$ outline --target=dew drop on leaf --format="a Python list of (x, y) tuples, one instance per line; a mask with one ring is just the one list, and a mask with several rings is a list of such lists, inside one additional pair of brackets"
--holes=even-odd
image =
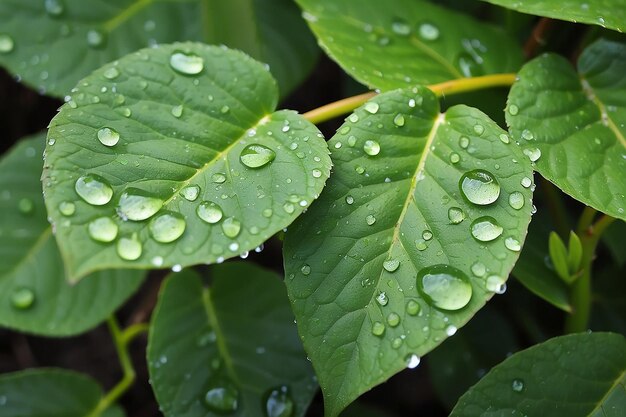
[(176, 105), (178, 106), (174, 106), (171, 110), (171, 113), (174, 117), (179, 118), (182, 116), (183, 110), (183, 105)]
[(349, 196), (346, 196), (345, 200), (348, 205), (350, 205), (354, 203), (354, 198), (352, 196), (348, 195)]
[(407, 369), (412, 369), (416, 368), (419, 364), (421, 359), (420, 358), (420, 357), (415, 354), (410, 354), (412, 355), (408, 355), (405, 359)]
[(471, 225), (471, 233), (474, 238), (478, 241), (482, 242), (486, 242), (491, 241), (499, 237), (503, 232), (503, 228), (499, 224), (493, 217), (489, 216), (482, 216), (473, 221)]
[(408, 36), (411, 32), (411, 27), (407, 22), (407, 21), (401, 18), (394, 18), (392, 22), (391, 27), (392, 32), (400, 36)]
[(500, 294), (504, 293), (506, 289), (506, 284), (505, 280), (501, 277), (497, 275), (491, 275), (486, 278), (485, 287), (488, 291)]
[(445, 310), (458, 310), (466, 306), (469, 302), (472, 296), (472, 288), (468, 277), (461, 271), (449, 265), (440, 264), (421, 269), (418, 273), (417, 278), (417, 288), (425, 300), (437, 308)]
[(160, 214), (152, 219), (149, 225), (150, 232), (155, 241), (162, 243), (169, 243), (174, 241), (181, 237), (184, 232), (186, 227), (186, 223), (182, 215), (174, 212), (165, 212)]
[(311, 270), (311, 269), (310, 265), (306, 264), (302, 266), (300, 270), (303, 275), (308, 276), (310, 274)]
[(118, 254), (122, 259), (131, 261), (137, 259), (141, 256), (142, 250), (142, 245), (138, 238), (136, 232), (130, 236), (126, 237), (121, 237), (117, 242), (116, 249)]
[(379, 107), (378, 103), (374, 102), (369, 102), (364, 105), (364, 109), (371, 114), (375, 114), (378, 112), (379, 108)]
[(532, 184), (532, 180), (530, 178), (526, 177), (524, 177), (521, 181), (521, 185), (525, 188), (529, 188)]
[(522, 392), (524, 388), (524, 382), (520, 379), (515, 379), (514, 381), (513, 379), (511, 386), (514, 392)]
[(381, 306), (385, 306), (387, 305), (389, 300), (385, 292), (380, 292), (376, 297), (376, 302)]
[(505, 244), (506, 248), (510, 250), (515, 252), (519, 252), (521, 250), (521, 246), (519, 241), (516, 238), (512, 237), (507, 237), (505, 240)]
[(287, 386), (280, 386), (269, 391), (269, 392), (266, 396), (267, 398), (265, 402), (265, 413), (266, 417), (292, 417), (295, 407), (294, 402), (289, 393), (289, 390)]
[(534, 135), (533, 132), (527, 129), (524, 129), (521, 134), (522, 138), (526, 140), (532, 140), (534, 139)]
[(461, 208), (457, 207), (450, 207), (448, 211), (448, 217), (450, 221), (451, 224), (458, 224), (462, 222), (465, 218), (466, 216), (464, 212)]
[(524, 155), (528, 157), (531, 162), (535, 162), (541, 157), (541, 153), (540, 149), (536, 148), (528, 148), (523, 150)]
[(45, 4), (44, 2), (46, 13), (51, 16), (56, 17), (62, 15), (64, 11), (64, 4), (62, 0), (45, 0)]
[(113, 190), (106, 180), (101, 177), (94, 174), (88, 174), (78, 178), (75, 184), (75, 190), (80, 197), (89, 204), (99, 206), (107, 204), (111, 199), (113, 195)]
[(372, 225), (376, 222), (376, 217), (370, 214), (366, 216), (366, 223), (371, 226)]
[(119, 71), (115, 66), (107, 68), (103, 73), (103, 76), (107, 79), (112, 80), (116, 78), (120, 75)]
[(420, 305), (417, 301), (413, 300), (409, 300), (406, 305), (406, 310), (407, 314), (414, 316), (418, 314), (421, 309)]
[(466, 149), (469, 145), (469, 138), (465, 136), (461, 136), (459, 140), (459, 146), (464, 149)]
[(89, 47), (94, 48), (101, 48), (105, 46), (106, 42), (106, 33), (98, 29), (92, 29), (87, 32), (86, 37), (87, 43)]
[(319, 178), (323, 175), (322, 174), (321, 170), (317, 169), (313, 169), (312, 172), (312, 176), (315, 178)]
[(214, 183), (220, 184), (225, 182), (226, 180), (226, 175), (223, 173), (214, 173), (211, 178)]
[(460, 160), (460, 155), (454, 152), (450, 154), (450, 162), (454, 164), (458, 163)]
[(363, 146), (363, 149), (366, 154), (371, 156), (375, 156), (379, 154), (381, 148), (378, 142), (373, 140), (366, 140)]
[(283, 209), (286, 213), (290, 214), (294, 213), (295, 209), (295, 207), (293, 203), (288, 202), (283, 205)]
[(203, 201), (197, 206), (196, 212), (199, 218), (205, 222), (210, 224), (214, 224), (218, 222), (222, 219), (223, 215), (223, 211), (219, 205), (213, 202), (209, 201)]
[(372, 328), (372, 334), (376, 336), (382, 336), (385, 330), (385, 327), (383, 323), (377, 321), (373, 323)]
[(400, 317), (397, 313), (391, 312), (393, 313), (389, 313), (387, 317), (387, 322), (389, 326), (394, 327), (398, 326), (400, 322)]
[(7, 54), (13, 51), (15, 45), (14, 42), (13, 38), (6, 34), (0, 34), (0, 54)]
[(438, 39), (440, 35), (439, 28), (433, 24), (428, 22), (423, 22), (425, 23), (420, 24), (418, 31), (420, 37), (424, 40), (430, 41), (434, 41)]
[(398, 269), (400, 265), (400, 261), (397, 259), (389, 259), (385, 261), (384, 260), (383, 265), (384, 269), (389, 272), (393, 272), (397, 270)]
[(17, 309), (24, 310), (30, 308), (34, 304), (35, 298), (35, 293), (30, 288), (22, 287), (14, 289), (11, 295), (11, 303), (13, 307)]
[(520, 210), (524, 205), (525, 204), (525, 200), (523, 194), (520, 192), (515, 191), (509, 195), (509, 199), (508, 200), (511, 207), (516, 210)]
[(478, 169), (465, 173), (460, 179), (459, 184), (462, 195), (470, 202), (479, 205), (487, 205), (493, 203), (498, 199), (500, 192), (500, 185), (493, 175), (487, 171)]
[(433, 233), (429, 230), (424, 230), (422, 233), (422, 238), (426, 241), (428, 241), (432, 239), (433, 235)]
[(519, 110), (518, 106), (513, 104), (511, 104), (508, 108), (509, 115), (510, 114), (514, 116), (518, 114)]
[(473, 275), (480, 277), (484, 276), (486, 272), (486, 268), (485, 265), (480, 262), (475, 262), (470, 268)]
[(499, 135), (499, 139), (502, 140), (500, 141), (506, 144), (510, 143), (510, 138), (507, 134), (503, 133)]
[(72, 202), (68, 201), (64, 201), (59, 204), (58, 208), (60, 213), (64, 216), (72, 216), (75, 212), (75, 204)]
[(403, 115), (401, 114), (397, 114), (394, 118), (393, 120), (394, 124), (398, 127), (400, 127), (404, 126), (405, 122), (405, 119)]
[(163, 205), (163, 200), (154, 196), (151, 194), (142, 190), (132, 188), (127, 190), (121, 195), (116, 209), (119, 216), (124, 220), (140, 221), (145, 220), (151, 217), (159, 211)]
[(203, 58), (197, 55), (190, 53), (185, 53), (180, 51), (173, 53), (170, 57), (170, 66), (176, 71), (182, 74), (187, 75), (194, 75), (199, 74), (203, 70), (204, 66), (204, 62)]
[(234, 238), (238, 236), (241, 230), (241, 222), (233, 217), (227, 217), (222, 223), (222, 229), (225, 235), (230, 238)]
[(118, 132), (113, 129), (108, 127), (105, 127), (98, 130), (97, 135), (98, 140), (104, 145), (110, 147), (115, 146), (119, 142), (120, 136)]
[(118, 231), (118, 225), (109, 217), (101, 217), (91, 221), (88, 225), (88, 233), (91, 238), (96, 241), (108, 243), (113, 241), (117, 237)]
[(205, 406), (211, 410), (218, 413), (232, 413), (237, 410), (239, 393), (237, 389), (230, 384), (217, 384), (208, 389), (204, 397)]
[(478, 135), (482, 135), (484, 132), (484, 126), (480, 124), (475, 124), (473, 128), (474, 132)]
[(253, 169), (260, 168), (268, 164), (274, 160), (276, 155), (274, 151), (267, 147), (263, 145), (257, 144), (250, 144), (243, 149), (240, 154), (240, 160), (242, 164), (248, 167)]
[(189, 201), (194, 201), (198, 198), (200, 191), (200, 187), (197, 185), (189, 185), (180, 190), (180, 194), (182, 197)]

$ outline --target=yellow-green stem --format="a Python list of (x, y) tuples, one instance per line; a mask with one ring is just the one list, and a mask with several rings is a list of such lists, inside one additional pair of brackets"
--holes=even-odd
[[(498, 87), (507, 87), (514, 83), (516, 74), (493, 74), (484, 76), (451, 80), (441, 83), (428, 86), (437, 96), (442, 97), (446, 95), (468, 92), (482, 89)], [(340, 100), (320, 107), (303, 114), (304, 117), (313, 123), (318, 124), (348, 113), (360, 106), (376, 95), (375, 91), (366, 93)]]

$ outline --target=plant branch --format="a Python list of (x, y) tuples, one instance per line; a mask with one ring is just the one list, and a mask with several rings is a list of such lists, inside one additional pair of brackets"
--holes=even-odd
[(531, 58), (535, 56), (539, 47), (545, 45), (546, 41), (546, 35), (553, 25), (554, 21), (550, 18), (543, 17), (539, 21), (535, 26), (530, 36), (527, 40), (524, 46), (524, 53), (527, 58)]
[[(504, 87), (512, 85), (515, 80), (516, 74), (495, 74), (478, 77), (462, 78), (448, 81), (441, 83), (428, 86), (437, 96), (441, 97), (447, 94), (454, 94), (496, 87)], [(372, 92), (366, 93), (343, 99), (317, 108), (303, 114), (304, 117), (313, 123), (318, 124), (350, 112), (357, 108), (376, 95), (378, 93)]]

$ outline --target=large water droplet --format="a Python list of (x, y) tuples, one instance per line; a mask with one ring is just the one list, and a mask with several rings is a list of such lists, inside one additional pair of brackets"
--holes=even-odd
[(181, 237), (184, 232), (186, 227), (186, 223), (182, 215), (174, 212), (165, 212), (153, 218), (149, 225), (149, 229), (152, 236), (157, 242), (164, 243), (169, 243), (174, 241)]
[(276, 155), (274, 151), (267, 147), (263, 145), (257, 144), (250, 144), (243, 149), (240, 154), (240, 161), (246, 166), (250, 168), (260, 168), (268, 164), (274, 160)]
[(385, 306), (388, 304), (389, 300), (387, 294), (384, 292), (380, 292), (376, 297), (376, 302), (381, 306)]
[(511, 386), (513, 390), (513, 391), (518, 392), (518, 393), (523, 391), (524, 387), (524, 383), (523, 380), (519, 379), (514, 379)]
[(11, 303), (13, 307), (22, 310), (30, 308), (34, 304), (35, 298), (35, 293), (30, 288), (22, 287), (14, 289), (11, 295)]
[(233, 385), (226, 383), (224, 384), (217, 384), (208, 389), (204, 398), (204, 402), (209, 409), (218, 413), (231, 413), (237, 411), (239, 392)]
[(6, 34), (0, 34), (0, 53), (5, 54), (12, 52), (15, 46), (13, 38)]
[(385, 330), (385, 327), (383, 323), (377, 321), (373, 323), (372, 328), (372, 334), (376, 336), (382, 336)]
[(110, 147), (114, 146), (119, 142), (120, 136), (118, 132), (113, 129), (108, 127), (105, 127), (98, 130), (97, 135), (98, 140), (104, 145)]
[(523, 150), (524, 155), (525, 155), (529, 158), (531, 162), (535, 162), (541, 157), (541, 153), (540, 149), (536, 148), (528, 148)]
[(508, 200), (511, 207), (517, 210), (521, 209), (524, 205), (525, 201), (524, 197), (522, 193), (517, 191), (512, 193), (511, 193)]
[(422, 233), (422, 238), (426, 241), (428, 241), (432, 239), (433, 235), (433, 233), (429, 230), (424, 230)]
[(464, 149), (468, 148), (470, 141), (468, 137), (464, 136), (461, 136), (459, 140), (459, 146)]
[(393, 313), (389, 313), (387, 317), (387, 323), (390, 325), (388, 326), (394, 327), (398, 326), (400, 322), (400, 317), (397, 313), (391, 312)]
[(372, 156), (378, 155), (381, 149), (379, 143), (373, 140), (366, 140), (363, 146), (363, 149), (366, 154)]
[(304, 264), (300, 269), (301, 273), (306, 276), (310, 275), (311, 271), (311, 269), (310, 265), (306, 264)]
[(526, 140), (532, 140), (534, 139), (534, 135), (533, 132), (527, 129), (524, 129), (521, 134), (521, 137)]
[(73, 202), (65, 201), (64, 201), (59, 204), (58, 208), (60, 213), (65, 216), (72, 216), (75, 212), (75, 205)]
[(364, 109), (368, 112), (372, 114), (376, 114), (378, 112), (379, 108), (379, 107), (378, 103), (374, 102), (369, 102), (365, 104)]
[(46, 12), (51, 16), (56, 17), (56, 16), (60, 16), (64, 11), (64, 5), (62, 0), (45, 0), (45, 4), (44, 2)]
[(354, 203), (354, 198), (352, 196), (348, 195), (349, 196), (346, 196), (345, 200), (348, 205), (350, 205)]
[(241, 222), (233, 217), (227, 217), (222, 223), (222, 229), (225, 235), (230, 238), (234, 238), (238, 236), (241, 230)]
[(396, 34), (402, 36), (408, 36), (411, 32), (411, 27), (407, 22), (407, 21), (401, 18), (394, 18), (391, 25), (391, 30)]
[(438, 27), (431, 23), (426, 22), (421, 24), (420, 25), (418, 31), (420, 38), (429, 41), (434, 41), (438, 39), (440, 35), (440, 32)]
[(179, 118), (182, 116), (183, 110), (183, 105), (176, 105), (178, 106), (174, 106), (171, 110), (171, 113), (174, 117)]
[(107, 79), (112, 80), (118, 77), (120, 74), (119, 70), (115, 67), (113, 66), (108, 68), (103, 72), (103, 76)]
[(107, 204), (111, 199), (113, 195), (113, 190), (106, 180), (101, 177), (94, 174), (88, 174), (78, 178), (75, 184), (75, 190), (80, 197), (89, 204), (98, 206)]
[(392, 272), (396, 271), (399, 267), (401, 262), (397, 259), (389, 259), (385, 261), (384, 260), (383, 265), (384, 269), (388, 271), (388, 272)]
[(199, 56), (192, 53), (176, 52), (171, 55), (170, 60), (170, 66), (176, 71), (182, 74), (189, 75), (194, 75), (199, 74), (203, 70), (204, 66), (204, 62), (203, 58)]
[(512, 104), (510, 106), (509, 104), (508, 110), (509, 114), (513, 115), (517, 115), (519, 111), (518, 105)]
[(220, 206), (214, 202), (208, 201), (203, 201), (197, 206), (196, 212), (199, 218), (207, 223), (211, 224), (215, 224), (221, 220), (223, 216), (223, 212)]
[(497, 275), (491, 275), (486, 278), (485, 286), (488, 291), (500, 294), (504, 293), (506, 289), (506, 280), (501, 277)]
[(478, 277), (482, 277), (486, 273), (486, 269), (485, 265), (479, 262), (475, 262), (471, 267), (472, 274), (473, 274)]
[(524, 188), (528, 188), (532, 185), (532, 181), (530, 178), (526, 177), (522, 178), (522, 179), (520, 183)]
[(465, 218), (466, 216), (464, 212), (461, 208), (457, 207), (450, 207), (448, 211), (448, 217), (450, 221), (451, 224), (458, 224), (462, 222)]
[(407, 314), (414, 316), (418, 314), (421, 309), (420, 305), (417, 301), (413, 300), (409, 300), (406, 305), (406, 310)]
[(160, 210), (164, 201), (156, 197), (149, 193), (142, 190), (132, 188), (126, 190), (120, 197), (117, 208), (117, 212), (120, 217), (125, 220), (139, 221), (148, 219)]
[(417, 288), (424, 298), (435, 307), (446, 310), (457, 310), (466, 306), (469, 302), (472, 296), (472, 287), (467, 276), (461, 271), (451, 266), (441, 264), (425, 268), (419, 271), (417, 278)]
[(519, 252), (521, 249), (521, 245), (519, 241), (516, 238), (512, 237), (507, 237), (505, 240), (505, 247), (510, 250), (515, 252)]
[(402, 114), (398, 114), (394, 117), (393, 121), (396, 126), (400, 127), (404, 126), (405, 122), (405, 119), (403, 115)]
[(226, 180), (226, 175), (223, 173), (214, 173), (211, 178), (214, 183), (220, 184), (225, 182)]
[(498, 199), (500, 192), (500, 185), (493, 175), (487, 171), (478, 169), (478, 170), (469, 171), (462, 176), (459, 183), (460, 189), (465, 198), (472, 203), (479, 205), (487, 205), (493, 203)]
[(366, 223), (371, 226), (372, 225), (376, 222), (376, 217), (370, 214), (366, 216)]
[(277, 388), (276, 388), (269, 391), (265, 404), (265, 413), (267, 417), (292, 417), (295, 407), (294, 402), (289, 393), (289, 390), (287, 386), (282, 386)]
[(473, 221), (471, 225), (471, 233), (473, 237), (477, 240), (482, 242), (486, 242), (491, 241), (499, 237), (503, 232), (503, 228), (499, 224), (493, 217), (489, 216), (483, 216)]
[(111, 218), (107, 217), (101, 217), (91, 221), (88, 225), (88, 230), (89, 236), (93, 239), (97, 241), (108, 243), (113, 241), (117, 237), (118, 231), (118, 226)]
[(412, 355), (408, 355), (405, 359), (406, 365), (408, 369), (412, 369), (416, 368), (419, 365), (420, 361), (420, 357), (414, 354), (410, 354)]
[(88, 46), (92, 48), (102, 48), (106, 43), (106, 33), (98, 29), (90, 29), (86, 34), (86, 38)]
[(138, 238), (136, 233), (135, 233), (129, 237), (121, 237), (117, 242), (116, 250), (119, 256), (123, 259), (131, 261), (137, 259), (141, 256), (142, 250), (142, 245)]
[(180, 190), (180, 194), (182, 197), (189, 201), (194, 201), (198, 198), (200, 191), (200, 187), (197, 185), (189, 185)]

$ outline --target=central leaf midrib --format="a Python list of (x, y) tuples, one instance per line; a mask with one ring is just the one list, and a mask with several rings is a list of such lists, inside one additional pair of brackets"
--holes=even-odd
[(612, 118), (610, 117), (606, 107), (604, 103), (600, 100), (598, 96), (590, 82), (581, 76), (580, 79), (581, 86), (583, 91), (589, 100), (595, 104), (598, 109), (600, 113), (600, 123), (605, 115), (608, 125), (607, 127), (612, 131), (624, 149), (626, 149), (626, 139), (622, 133), (620, 132)]
[(620, 373), (611, 386), (606, 392), (602, 398), (598, 401), (593, 409), (586, 415), (591, 416), (600, 409), (598, 408), (601, 407), (609, 396), (616, 388), (626, 377), (626, 369)]

